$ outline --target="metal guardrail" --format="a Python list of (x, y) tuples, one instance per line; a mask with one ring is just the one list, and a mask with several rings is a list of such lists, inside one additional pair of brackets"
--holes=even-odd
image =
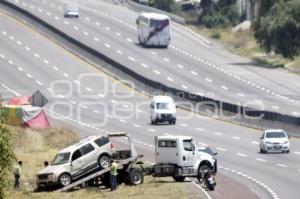
[[(208, 105), (207, 106), (213, 109), (217, 109), (225, 111), (234, 114), (242, 113), (246, 113), (247, 116), (258, 116), (263, 115), (261, 119), (274, 122), (279, 122), (296, 126), (300, 126), (300, 117), (285, 115), (280, 113), (262, 110), (252, 109), (235, 104), (225, 102), (208, 97), (198, 95), (175, 88), (166, 85), (156, 81), (154, 81), (134, 71), (122, 64), (114, 60), (98, 51), (63, 32), (58, 29), (50, 24), (41, 19), (29, 12), (21, 8), (14, 4), (4, 0), (0, 0), (0, 4), (1, 4), (10, 8), (17, 12), (22, 14), (34, 21), (40, 27), (44, 27), (50, 32), (55, 34), (59, 36), (69, 43), (71, 43), (73, 48), (77, 48), (81, 50), (84, 55), (98, 60), (99, 59), (106, 63), (105, 66), (107, 70), (120, 71), (125, 74), (129, 78), (137, 82), (144, 84), (146, 87), (163, 92), (170, 93), (175, 96), (196, 103), (206, 102), (209, 104), (213, 104), (212, 106)], [(243, 117), (242, 114), (239, 116)]]

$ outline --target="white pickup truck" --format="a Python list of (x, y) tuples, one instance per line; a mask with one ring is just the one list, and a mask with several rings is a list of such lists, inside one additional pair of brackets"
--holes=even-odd
[(179, 182), (184, 181), (186, 177), (200, 177), (203, 170), (212, 169), (215, 173), (217, 170), (217, 161), (214, 157), (217, 153), (210, 154), (201, 149), (196, 148), (193, 138), (188, 136), (155, 136), (155, 154), (156, 162), (153, 166), (153, 176), (161, 177), (168, 176), (173, 176), (174, 180)]

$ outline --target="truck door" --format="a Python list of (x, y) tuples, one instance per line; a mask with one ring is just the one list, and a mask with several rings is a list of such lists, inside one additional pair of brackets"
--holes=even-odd
[(183, 144), (182, 161), (182, 166), (187, 167), (192, 167), (194, 166), (195, 158), (195, 147), (193, 139), (185, 139), (183, 140)]

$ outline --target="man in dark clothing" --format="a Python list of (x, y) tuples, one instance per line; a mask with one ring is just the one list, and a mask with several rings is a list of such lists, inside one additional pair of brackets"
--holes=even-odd
[(14, 175), (15, 181), (14, 187), (17, 189), (18, 189), (20, 185), (21, 169), (22, 165), (22, 161), (18, 161), (18, 165), (17, 163), (14, 168), (14, 173), (13, 171)]

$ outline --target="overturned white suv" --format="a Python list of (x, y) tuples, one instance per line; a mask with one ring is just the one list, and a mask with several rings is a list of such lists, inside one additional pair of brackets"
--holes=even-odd
[(49, 166), (46, 167), (37, 174), (37, 184), (38, 188), (42, 188), (48, 186), (55, 185), (66, 186), (72, 183), (72, 181), (79, 179), (88, 173), (96, 169), (102, 169), (107, 168), (110, 164), (110, 158), (114, 150), (108, 136), (90, 136), (73, 145), (70, 146), (60, 151), (55, 157)]

